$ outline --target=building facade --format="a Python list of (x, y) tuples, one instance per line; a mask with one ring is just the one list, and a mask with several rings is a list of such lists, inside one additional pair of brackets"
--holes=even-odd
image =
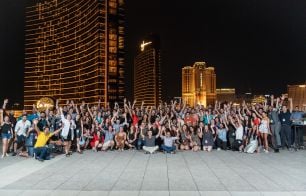
[(306, 84), (301, 84), (303, 85), (289, 85), (287, 86), (288, 90), (288, 97), (291, 98), (292, 98), (294, 108), (296, 106), (298, 106), (300, 110), (306, 110)]
[(102, 105), (107, 105), (107, 103), (123, 100), (124, 96), (124, 34), (125, 30), (124, 23), (124, 0), (30, 0), (26, 9), (25, 58), (24, 97), (24, 103), (25, 109), (29, 109), (38, 100), (43, 97), (50, 97), (54, 99), (59, 99), (62, 103), (72, 99), (76, 102), (83, 100), (91, 104), (97, 103), (100, 98)]
[(236, 102), (237, 100), (236, 96), (236, 92), (235, 88), (219, 88), (221, 89), (216, 89), (216, 92), (217, 100), (221, 102)]
[(143, 100), (146, 105), (156, 106), (163, 100), (162, 93), (161, 63), (160, 40), (159, 35), (151, 34), (145, 38), (142, 42), (139, 47), (140, 51), (134, 60), (134, 83), (133, 87), (134, 95), (134, 99), (137, 99), (137, 103), (140, 104)]
[(209, 105), (213, 105), (216, 99), (216, 75), (213, 67), (207, 67), (206, 62), (197, 62), (192, 66), (187, 66), (182, 68), (182, 99), (186, 101), (188, 105), (192, 106), (192, 107), (198, 104), (206, 106)]

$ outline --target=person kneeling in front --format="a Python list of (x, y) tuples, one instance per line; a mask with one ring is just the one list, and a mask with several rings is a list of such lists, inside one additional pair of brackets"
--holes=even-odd
[(146, 154), (151, 154), (155, 153), (155, 151), (159, 149), (158, 145), (155, 144), (155, 140), (160, 136), (161, 131), (161, 127), (159, 125), (159, 131), (157, 135), (155, 136), (152, 135), (152, 131), (150, 130), (146, 133), (149, 135), (145, 136), (143, 133), (143, 129), (141, 126), (140, 130), (141, 128), (141, 136), (144, 141), (145, 141), (144, 143), (143, 150), (144, 150)]
[(34, 152), (36, 157), (39, 161), (43, 161), (49, 159), (50, 155), (46, 146), (47, 143), (50, 138), (51, 137), (55, 134), (59, 133), (60, 132), (62, 128), (59, 129), (51, 133), (49, 131), (49, 127), (44, 127), (44, 131), (40, 131), (37, 125), (38, 124), (38, 120), (36, 119), (32, 122), (34, 123), (34, 127), (38, 135), (36, 143), (34, 147)]
[(180, 138), (178, 138), (178, 133), (176, 133), (176, 137), (171, 137), (171, 133), (169, 129), (167, 129), (165, 136), (160, 136), (163, 141), (163, 145), (162, 143), (161, 147), (163, 151), (168, 153), (175, 154), (176, 146), (174, 145), (174, 141)]

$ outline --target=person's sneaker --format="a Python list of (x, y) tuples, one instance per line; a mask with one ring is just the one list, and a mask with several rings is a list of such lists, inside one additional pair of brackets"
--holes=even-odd
[(150, 154), (150, 153), (146, 151), (145, 154)]
[(10, 156), (7, 152), (5, 156), (9, 157)]
[(275, 149), (274, 151), (275, 153), (279, 153), (280, 152), (279, 149)]
[(4, 154), (0, 157), (3, 159), (5, 157)]
[(174, 151), (169, 152), (172, 154), (176, 154), (176, 152)]
[(43, 162), (44, 160), (45, 159), (38, 158), (38, 161)]
[(217, 151), (220, 151), (221, 149), (222, 148), (217, 148)]
[(17, 154), (15, 151), (12, 155), (12, 156), (16, 156)]

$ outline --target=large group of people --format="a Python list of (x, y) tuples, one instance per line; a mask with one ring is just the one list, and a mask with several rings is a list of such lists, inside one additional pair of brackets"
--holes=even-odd
[(61, 105), (57, 99), (54, 108), (39, 112), (34, 104), (32, 113), (23, 112), (22, 116), (15, 118), (12, 111), (7, 110), (8, 99), (6, 99), (0, 112), (0, 128), (2, 140), (2, 158), (9, 156), (17, 156), (34, 157), (40, 161), (48, 160), (56, 153), (64, 153), (67, 158), (74, 153), (82, 154), (84, 150), (91, 150), (95, 152), (101, 152), (117, 150), (122, 151), (131, 149), (142, 150), (147, 154), (152, 154), (159, 151), (173, 154), (179, 151), (203, 151), (210, 152), (214, 150), (230, 150), (249, 153), (258, 153), (263, 152), (267, 153), (271, 151), (278, 152), (285, 149), (291, 150), (293, 145), (303, 148), (303, 126), (292, 127), (297, 123), (302, 122), (306, 114), (293, 106), (291, 97), (287, 99), (283, 96), (275, 98), (273, 95), (262, 103), (254, 104), (243, 102), (238, 105), (230, 102), (217, 102), (213, 105), (206, 106), (200, 105), (193, 107), (188, 106), (184, 100), (180, 99), (171, 101), (171, 103), (161, 103), (157, 106), (148, 106), (143, 102), (138, 104), (136, 100), (132, 103), (124, 99), (122, 106), (115, 102), (113, 106), (102, 107), (99, 103), (95, 105), (88, 105), (84, 101), (78, 104), (70, 100)]

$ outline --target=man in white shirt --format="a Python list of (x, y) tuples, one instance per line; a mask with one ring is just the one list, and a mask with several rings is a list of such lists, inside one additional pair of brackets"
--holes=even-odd
[(27, 116), (25, 113), (22, 117), (22, 119), (18, 121), (15, 127), (14, 134), (15, 134), (14, 145), (14, 151), (13, 156), (16, 156), (17, 154), (17, 149), (18, 145), (22, 148), (24, 147), (26, 136), (28, 131), (31, 126), (31, 123), (28, 119), (27, 121)]

